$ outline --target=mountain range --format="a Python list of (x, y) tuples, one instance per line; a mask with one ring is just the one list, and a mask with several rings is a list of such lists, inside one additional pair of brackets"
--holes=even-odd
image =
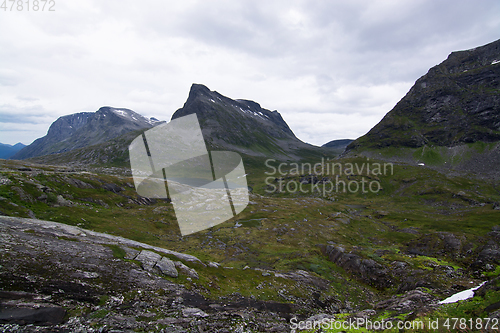
[[(183, 107), (173, 113), (171, 120), (191, 114), (197, 115), (207, 145), (210, 150), (226, 150), (235, 151), (249, 157), (270, 157), (280, 160), (296, 160), (307, 157), (337, 156), (346, 146), (326, 147), (317, 147), (303, 142), (295, 136), (278, 111), (271, 111), (262, 107), (254, 101), (239, 99), (235, 100), (224, 96), (200, 84), (193, 84)], [(135, 137), (144, 131), (163, 122), (153, 119), (148, 119), (131, 110), (103, 107), (95, 112), (84, 112), (60, 117), (50, 127), (46, 136), (36, 140), (11, 158), (16, 159), (31, 159), (36, 162), (54, 164), (67, 163), (124, 165), (128, 163), (128, 146)]]
[(4, 159), (8, 159), (9, 158), (25, 147), (26, 145), (23, 144), (19, 142), (20, 143), (18, 143), (14, 145), (4, 144), (0, 143), (0, 158)]
[[(281, 160), (296, 160), (304, 158), (332, 157), (344, 151), (343, 156), (361, 155), (395, 161), (424, 164), (431, 167), (498, 178), (500, 174), (496, 167), (500, 162), (500, 54), (500, 40), (489, 44), (469, 50), (453, 52), (440, 64), (431, 68), (428, 73), (418, 79), (410, 90), (382, 120), (365, 135), (355, 140), (335, 140), (319, 147), (305, 143), (296, 137), (278, 111), (271, 111), (250, 100), (229, 98), (200, 84), (193, 84), (184, 106), (173, 113), (172, 119), (195, 113), (198, 117), (208, 149), (236, 151), (246, 156), (275, 158)], [(130, 110), (102, 106), (97, 112), (83, 112), (61, 117), (51, 125), (46, 136), (35, 141), (12, 156), (13, 159), (37, 158), (39, 163), (128, 164), (128, 145), (140, 133), (160, 123), (157, 119), (148, 119)]]
[(123, 108), (116, 108), (105, 106), (94, 112), (82, 112), (59, 117), (49, 128), (46, 136), (38, 139), (28, 146), (24, 148), (11, 157), (13, 159), (25, 159), (45, 155), (67, 152), (75, 149), (87, 147), (105, 142), (132, 131), (143, 130), (153, 127), (161, 122), (153, 118), (148, 119), (137, 113), (131, 110)]

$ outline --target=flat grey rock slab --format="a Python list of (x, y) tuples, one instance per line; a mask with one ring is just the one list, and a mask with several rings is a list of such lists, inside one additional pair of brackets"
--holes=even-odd
[(160, 261), (156, 263), (156, 267), (160, 270), (162, 274), (175, 278), (178, 277), (178, 272), (173, 261), (168, 258), (164, 257), (162, 257)]
[(153, 271), (153, 267), (155, 266), (157, 262), (161, 260), (162, 256), (154, 252), (146, 250), (144, 250), (139, 253), (135, 259), (136, 260), (141, 262), (142, 266), (143, 269), (147, 271)]

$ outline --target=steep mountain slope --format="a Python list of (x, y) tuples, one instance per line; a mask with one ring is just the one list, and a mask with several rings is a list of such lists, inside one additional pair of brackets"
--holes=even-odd
[(4, 144), (0, 143), (0, 158), (4, 159), (8, 159), (9, 158), (25, 147), (25, 145), (19, 142), (20, 143), (18, 143), (14, 145)]
[(117, 137), (104, 142), (86, 147), (80, 148), (65, 152), (39, 156), (27, 159), (30, 161), (41, 164), (60, 165), (70, 165), (74, 167), (89, 165), (104, 167), (114, 166), (119, 167), (125, 167), (130, 168), (128, 148), (130, 144), (137, 136), (141, 134), (148, 129), (140, 129), (142, 130), (131, 131)]
[(365, 135), (357, 139), (346, 148), (346, 155), (361, 155), (395, 161), (424, 164), (433, 168), (449, 172), (467, 173), (481, 178), (500, 179), (500, 103), (500, 39), (487, 45), (469, 50), (451, 53), (445, 61), (429, 70), (427, 74), (418, 79), (413, 87), (381, 121)]
[(297, 138), (277, 111), (270, 111), (261, 107), (258, 103), (252, 101), (239, 99), (235, 100), (226, 97), (215, 91), (210, 91), (206, 86), (199, 84), (193, 84), (190, 90), (189, 96), (184, 106), (173, 114), (172, 119), (174, 119), (191, 114), (197, 114), (204, 137), (211, 149), (226, 149), (240, 152), (247, 155), (256, 156), (272, 156), (276, 158), (299, 158), (306, 151), (314, 153), (321, 153), (322, 149), (305, 143)]
[(106, 107), (101, 107), (97, 112), (82, 112), (60, 117), (51, 125), (46, 136), (38, 139), (11, 157), (14, 159), (23, 159), (56, 153), (60, 153), (101, 143), (120, 136), (128, 132), (150, 128), (159, 123), (157, 120), (148, 119), (137, 113), (129, 109)]
[(500, 39), (484, 46), (469, 50), (451, 53), (447, 59), (440, 64), (430, 69), (427, 74), (418, 79), (415, 84), (401, 101), (373, 128), (365, 135), (358, 139), (349, 146), (348, 150), (363, 150), (369, 148), (398, 147), (406, 147), (417, 148), (425, 145), (448, 146), (455, 146), (466, 143), (473, 143), (478, 141), (493, 142), (500, 140)]

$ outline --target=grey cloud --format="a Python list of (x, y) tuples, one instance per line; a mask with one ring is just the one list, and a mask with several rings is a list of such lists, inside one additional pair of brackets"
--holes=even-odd
[(15, 123), (24, 124), (22, 123), (31, 124), (50, 123), (55, 120), (57, 116), (50, 115), (44, 108), (40, 106), (24, 107), (17, 107), (12, 105), (4, 104), (0, 106), (0, 123)]
[(22, 101), (29, 102), (33, 102), (39, 100), (38, 98), (26, 96), (18, 96), (18, 99)]
[[(339, 132), (347, 116), (356, 114), (362, 126), (346, 122), (350, 138), (358, 128), (357, 136), (361, 135), (383, 117), (406, 92), (415, 80), (444, 59), (452, 51), (483, 45), (500, 37), (500, 4), (498, 0), (468, 1), (437, 1), (425, 0), (403, 1), (302, 1), (296, 0), (282, 1), (182, 1), (82, 0), (77, 2), (60, 2), (54, 15), (25, 16), (26, 26), (8, 18), (0, 22), (0, 30), (13, 33), (0, 35), (0, 103), (11, 104), (0, 106), (0, 122), (12, 124), (47, 124), (45, 130), (60, 115), (86, 110), (94, 110), (105, 104), (120, 105), (165, 119), (185, 101), (190, 83), (200, 82), (231, 97), (253, 99), (271, 109), (278, 109), (296, 132), (304, 133), (310, 142), (320, 144), (345, 135)], [(307, 112), (315, 115), (305, 129), (300, 119)]]
[(18, 80), (16, 78), (2, 75), (0, 75), (0, 86), (14, 86), (18, 84)]
[(203, 43), (220, 46), (256, 56), (272, 57), (277, 56), (287, 51), (287, 37), (280, 29), (276, 21), (267, 13), (249, 2), (233, 2), (234, 5), (214, 8), (207, 2), (203, 2), (203, 5), (195, 7), (187, 16), (190, 19), (180, 23), (180, 32)]
[(27, 115), (4, 114), (1, 111), (0, 114), (1, 123), (17, 123), (21, 124), (25, 123), (34, 124), (38, 124), (42, 121), (46, 121), (46, 117), (35, 114)]
[[(0, 67), (0, 86), (15, 86), (19, 83), (20, 77), (19, 79), (19, 75), (16, 75), (15, 71), (11, 70), (12, 69), (4, 68)], [(0, 52), (0, 60), (1, 58), (1, 50)], [(5, 63), (4, 66), (6, 65)]]

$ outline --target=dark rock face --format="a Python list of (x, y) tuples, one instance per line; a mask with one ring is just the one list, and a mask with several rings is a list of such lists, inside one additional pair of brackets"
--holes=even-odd
[[(226, 129), (228, 128), (223, 126), (229, 124), (236, 130), (244, 131), (255, 130), (255, 125), (259, 124), (264, 132), (277, 138), (294, 138), (296, 137), (277, 111), (270, 111), (261, 107), (258, 103), (247, 100), (233, 100), (222, 95), (215, 91), (210, 91), (206, 86), (198, 84), (193, 84), (190, 90), (189, 96), (183, 107), (175, 112), (172, 117), (173, 119), (194, 113), (196, 113), (200, 121), (202, 128), (204, 124), (211, 125), (213, 130)], [(243, 115), (247, 124), (243, 123), (239, 115)], [(242, 143), (246, 143), (243, 139)]]
[[(402, 252), (409, 256), (422, 256), (423, 261), (422, 265), (416, 266), (403, 261), (385, 261), (379, 262), (375, 260), (364, 258), (359, 248), (348, 252), (342, 245), (319, 245), (320, 250), (331, 261), (343, 269), (359, 281), (381, 290), (392, 288), (399, 294), (410, 292), (421, 288), (432, 289), (438, 292), (443, 292), (443, 280), (454, 280), (459, 281), (470, 274), (470, 277), (480, 277), (484, 271), (491, 271), (500, 261), (500, 250), (496, 239), (497, 231), (493, 231), (488, 234), (486, 239), (469, 241), (464, 237), (459, 237), (449, 232), (438, 232), (430, 234), (425, 234), (409, 242)], [(443, 258), (451, 258), (468, 266), (467, 270), (428, 260), (424, 257)], [(475, 250), (470, 249), (475, 246)]]
[(187, 100), (182, 108), (177, 110), (172, 116), (172, 120), (190, 114), (196, 114), (198, 118), (205, 139), (209, 147), (216, 149), (223, 148), (240, 152), (250, 155), (259, 156), (271, 155), (276, 156), (293, 154), (293, 150), (303, 148), (308, 149), (316, 148), (297, 139), (278, 111), (272, 111), (262, 108), (258, 103), (248, 100), (234, 100), (226, 97), (215, 91), (210, 91), (206, 86), (199, 84), (193, 84)]
[(476, 249), (477, 255), (475, 259), (472, 263), (470, 268), (478, 273), (485, 270), (489, 270), (487, 268), (489, 265), (491, 268), (500, 263), (500, 233), (497, 226), (493, 227), (493, 231), (489, 232), (486, 236), (486, 243)]
[(356, 276), (361, 280), (370, 285), (380, 288), (385, 288), (391, 286), (392, 283), (391, 278), (386, 269), (381, 265), (371, 259), (362, 259), (359, 255), (352, 253), (345, 253), (345, 250), (340, 246), (329, 245), (321, 248), (324, 254), (328, 256), (329, 260)]
[(442, 256), (446, 255), (455, 258), (461, 255), (463, 249), (462, 242), (464, 239), (459, 238), (453, 234), (448, 232), (439, 232), (435, 234), (424, 235), (413, 241), (408, 244), (407, 253), (415, 255), (434, 256)]
[(359, 148), (381, 148), (390, 146), (415, 148), (425, 145), (452, 146), (479, 141), (488, 142), (500, 141), (500, 39), (484, 46), (469, 50), (451, 53), (447, 59), (440, 64), (430, 69), (427, 74), (418, 79), (415, 84), (401, 101), (373, 128), (365, 135), (348, 146), (348, 150)]
[(436, 305), (437, 301), (436, 298), (431, 295), (420, 290), (416, 289), (408, 292), (401, 296), (395, 296), (388, 300), (382, 301), (375, 305), (375, 309), (379, 310), (383, 309), (385, 310), (396, 311), (402, 313), (408, 312), (417, 308), (432, 305)]
[(104, 142), (120, 136), (129, 132), (150, 128), (159, 123), (148, 119), (131, 110), (118, 108), (106, 107), (101, 107), (97, 112), (84, 112), (63, 116), (57, 119), (50, 127), (46, 136), (38, 139), (11, 157), (13, 159), (24, 159), (39, 156), (70, 151), (76, 149), (86, 147)]
[(55, 306), (51, 307), (25, 308), (24, 307), (14, 308), (8, 308), (0, 310), (0, 323), (14, 323), (23, 325), (27, 324), (46, 325), (55, 325), (61, 323), (67, 311), (61, 307)]

